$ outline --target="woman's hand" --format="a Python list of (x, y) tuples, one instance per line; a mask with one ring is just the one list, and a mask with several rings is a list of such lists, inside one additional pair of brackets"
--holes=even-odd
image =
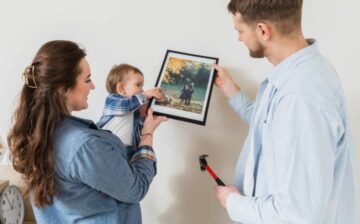
[(153, 138), (153, 134), (158, 126), (159, 126), (161, 122), (168, 120), (168, 118), (164, 116), (157, 116), (153, 115), (153, 109), (151, 108), (149, 108), (146, 119), (145, 118), (143, 129), (142, 127), (141, 133), (140, 146), (145, 145), (151, 146), (152, 148)]
[(143, 105), (139, 108), (140, 117), (143, 119), (145, 119), (147, 115), (147, 113), (148, 103), (147, 103)]
[(142, 135), (149, 134), (153, 134), (155, 130), (160, 124), (161, 122), (169, 120), (168, 119), (168, 118), (164, 116), (157, 116), (153, 115), (153, 109), (151, 108), (149, 108), (147, 115), (144, 122), (143, 128), (141, 132)]

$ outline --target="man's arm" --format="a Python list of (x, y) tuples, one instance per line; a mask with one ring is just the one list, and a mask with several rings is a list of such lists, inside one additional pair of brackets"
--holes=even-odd
[(225, 204), (230, 218), (235, 221), (245, 223), (267, 224), (274, 223), (284, 223), (315, 224), (320, 223), (326, 210), (328, 201), (332, 191), (334, 182), (336, 143), (341, 137), (342, 133), (334, 130), (342, 130), (340, 123), (332, 113), (323, 109), (319, 109), (304, 100), (289, 97), (282, 99), (278, 106), (276, 114), (272, 123), (272, 127), (274, 150), (273, 155), (276, 161), (273, 165), (278, 189), (272, 194), (255, 197), (247, 197), (235, 192), (227, 187), (217, 189), (218, 196), (225, 198)]
[(213, 67), (217, 72), (217, 76), (215, 80), (215, 85), (228, 97), (229, 101), (230, 104), (243, 120), (249, 124), (250, 122), (253, 109), (254, 102), (242, 91), (241, 91), (240, 87), (236, 85), (228, 71), (224, 68), (218, 65), (214, 64)]
[(240, 93), (240, 87), (236, 85), (228, 71), (224, 68), (214, 63), (212, 67), (217, 71), (217, 75), (215, 81), (215, 85), (223, 91), (223, 92), (229, 99), (236, 95), (239, 91)]

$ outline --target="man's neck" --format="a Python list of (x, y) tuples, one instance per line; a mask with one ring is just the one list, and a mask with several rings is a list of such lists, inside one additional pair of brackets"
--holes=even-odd
[(308, 43), (303, 36), (304, 35), (299, 35), (297, 36), (292, 38), (278, 37), (276, 41), (272, 42), (265, 53), (265, 57), (275, 66), (293, 54), (309, 45)]

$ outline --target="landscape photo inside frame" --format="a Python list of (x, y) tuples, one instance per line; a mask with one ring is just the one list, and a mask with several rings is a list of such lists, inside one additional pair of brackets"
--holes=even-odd
[(205, 125), (207, 112), (211, 95), (214, 78), (214, 71), (212, 68), (212, 64), (217, 64), (218, 58), (197, 55), (179, 52), (168, 50), (165, 57), (156, 85), (156, 86), (161, 88), (165, 96), (162, 100), (154, 100), (151, 102), (151, 106), (157, 114), (165, 115), (169, 117), (194, 123)]

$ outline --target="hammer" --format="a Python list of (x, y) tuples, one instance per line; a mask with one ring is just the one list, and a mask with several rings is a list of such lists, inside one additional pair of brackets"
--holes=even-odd
[(204, 155), (206, 154), (199, 156), (199, 160), (200, 166), (201, 171), (205, 171), (205, 170), (209, 172), (209, 173), (216, 182), (217, 184), (221, 186), (225, 186), (224, 182), (218, 177), (208, 165), (206, 159), (207, 156), (208, 158), (208, 155)]

